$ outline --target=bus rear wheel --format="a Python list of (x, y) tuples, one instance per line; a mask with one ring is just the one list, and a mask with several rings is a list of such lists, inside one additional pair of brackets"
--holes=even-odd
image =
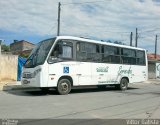
[(128, 86), (128, 80), (126, 78), (122, 78), (120, 82), (120, 90), (127, 90)]
[(126, 78), (122, 78), (120, 82), (120, 84), (114, 86), (117, 87), (115, 88), (122, 90), (122, 91), (127, 90), (128, 86), (128, 80)]
[(57, 86), (57, 90), (60, 95), (64, 95), (68, 94), (71, 90), (71, 84), (70, 80), (66, 79), (62, 79), (60, 80), (59, 81)]

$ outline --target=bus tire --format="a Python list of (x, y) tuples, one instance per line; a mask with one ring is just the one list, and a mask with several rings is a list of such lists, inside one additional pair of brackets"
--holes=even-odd
[(128, 86), (128, 80), (126, 78), (122, 78), (120, 82), (120, 84), (119, 86), (120, 90), (124, 90), (122, 91), (127, 90)]
[(66, 79), (61, 79), (58, 81), (57, 90), (60, 95), (67, 95), (71, 90), (71, 84), (70, 80)]

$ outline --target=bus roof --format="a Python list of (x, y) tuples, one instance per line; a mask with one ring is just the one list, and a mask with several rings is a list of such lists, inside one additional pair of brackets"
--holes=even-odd
[(135, 47), (124, 45), (112, 43), (102, 41), (94, 40), (86, 38), (77, 37), (71, 36), (57, 36), (57, 39), (67, 39), (81, 41), (85, 41), (86, 42), (99, 44), (108, 45), (118, 47), (126, 48), (140, 50), (144, 50), (146, 49)]

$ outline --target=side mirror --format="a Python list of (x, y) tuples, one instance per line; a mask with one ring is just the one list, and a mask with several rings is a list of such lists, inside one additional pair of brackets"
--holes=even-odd
[(57, 54), (59, 55), (63, 53), (63, 48), (61, 44), (57, 44), (54, 49), (54, 51), (59, 52)]
[(62, 54), (63, 52), (63, 50), (62, 45), (59, 45), (58, 48), (58, 54)]

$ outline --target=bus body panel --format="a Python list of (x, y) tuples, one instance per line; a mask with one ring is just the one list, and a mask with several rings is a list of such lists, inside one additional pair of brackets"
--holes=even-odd
[(78, 85), (78, 79), (76, 78), (77, 76), (76, 77), (76, 72), (75, 72), (77, 67), (76, 66), (76, 62), (59, 62), (61, 63), (49, 64), (48, 65), (48, 77), (49, 75), (48, 80), (48, 87), (56, 87), (57, 85), (58, 80), (63, 76), (70, 76), (74, 81), (74, 83)]
[(22, 77), (21, 82), (22, 80), (22, 84), (34, 87), (40, 87), (48, 85), (47, 84), (47, 80), (45, 84), (43, 81), (43, 73), (41, 72), (37, 73), (35, 77), (32, 77), (33, 74), (34, 76), (34, 72), (40, 69), (42, 69), (42, 66), (38, 66), (34, 68), (23, 68)]
[[(139, 67), (132, 65), (124, 65), (118, 64), (120, 65), (114, 64), (95, 63), (81, 62), (61, 62), (63, 63), (51, 64), (49, 67), (49, 82), (48, 87), (56, 87), (58, 82), (59, 78), (63, 76), (70, 76), (73, 80), (73, 86), (84, 85), (100, 85), (115, 84), (119, 84), (121, 79), (124, 77), (128, 78), (130, 83), (133, 83), (147, 80), (147, 70), (146, 66), (139, 66)], [(64, 71), (65, 68), (68, 68), (69, 71)], [(91, 68), (93, 70), (90, 70), (90, 66)], [(53, 77), (52, 75), (53, 73)]]
[(140, 66), (128, 65), (114, 64), (96, 63), (92, 63), (92, 81), (97, 83), (94, 84), (119, 84), (121, 79), (124, 77), (126, 77), (128, 78), (130, 83), (138, 82), (142, 81), (146, 81), (147, 79), (147, 70), (146, 66)]
[[(95, 63), (81, 62), (60, 62), (62, 63), (49, 64), (45, 64), (45, 66), (39, 66), (34, 69), (34, 68), (23, 69), (23, 74), (28, 73), (35, 73), (32, 71), (35, 71), (41, 68), (41, 72), (37, 74), (35, 78), (28, 79), (29, 83), (28, 85), (30, 86), (39, 87), (56, 87), (59, 79), (63, 76), (68, 76), (72, 78), (73, 82), (73, 86), (86, 85), (98, 85), (115, 84), (119, 84), (121, 79), (124, 77), (128, 78), (130, 83), (133, 83), (147, 80), (147, 70), (146, 66), (140, 66), (128, 65), (124, 65), (118, 64), (120, 65), (114, 64)], [(22, 78), (22, 81), (26, 80), (26, 78)]]
[(48, 87), (54, 87), (52, 86), (56, 87), (57, 85), (57, 83), (61, 76), (62, 77), (67, 76), (71, 77), (73, 81), (73, 85), (75, 86), (82, 85), (91, 85), (92, 83), (91, 68), (89, 67), (91, 67), (90, 63), (82, 62), (77, 62), (69, 61), (71, 62), (66, 62), (56, 63), (53, 65), (54, 64), (49, 64), (49, 72)]
[[(95, 84), (92, 82), (92, 78), (91, 69), (92, 65), (88, 62), (77, 62), (76, 65), (77, 63), (76, 67), (76, 71), (75, 71), (77, 79), (78, 79), (77, 83), (79, 84), (77, 85), (91, 85)], [(76, 86), (76, 83), (75, 84)]]

